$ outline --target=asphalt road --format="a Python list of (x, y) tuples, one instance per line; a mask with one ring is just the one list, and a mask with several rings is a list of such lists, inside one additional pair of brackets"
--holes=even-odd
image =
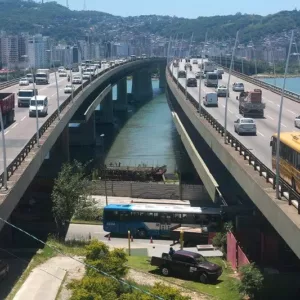
[[(18, 107), (17, 102), (17, 91), (22, 88), (24, 89), (31, 88), (32, 84), (25, 86), (20, 87), (18, 84), (2, 90), (0, 90), (0, 93), (8, 92), (11, 93), (15, 93), (15, 122), (9, 125), (5, 130), (6, 153), (7, 159), (7, 166), (11, 163), (31, 138), (36, 131), (36, 118), (29, 118), (29, 107)], [(55, 76), (54, 73), (50, 75), (50, 81), (48, 85), (36, 85), (39, 95), (44, 95), (48, 97), (49, 104), (48, 109), (48, 115), (45, 117), (39, 117), (39, 126), (40, 128), (57, 108), (57, 96), (55, 80)], [(60, 104), (64, 102), (70, 94), (65, 94), (64, 91), (66, 84), (68, 84), (67, 77), (58, 77), (59, 101)], [(3, 154), (2, 143), (0, 146), (0, 175), (3, 171)], [(107, 67), (109, 65), (104, 65), (98, 72)], [(81, 88), (81, 85), (75, 85), (75, 89)], [(73, 73), (73, 76), (75, 76), (80, 73)]]
[[(277, 132), (277, 127), (279, 112), (280, 96), (272, 92), (249, 83), (231, 75), (230, 84), (230, 96), (228, 100), (228, 109), (227, 130), (236, 137), (266, 165), (271, 168), (271, 154), (270, 141), (273, 134)], [(266, 104), (264, 119), (255, 119), (257, 127), (257, 136), (240, 136), (234, 132), (234, 121), (241, 117), (238, 110), (238, 102), (236, 98), (240, 93), (232, 91), (232, 84), (235, 82), (243, 82), (246, 90), (250, 91), (256, 88), (262, 89), (262, 94), (263, 100)], [(300, 108), (298, 103), (284, 97), (284, 103), (282, 117), (281, 128), (282, 132), (293, 131), (299, 132), (299, 129), (294, 127), (294, 118), (300, 114)], [(210, 114), (222, 124), (224, 124), (225, 106), (226, 98), (219, 97), (219, 107), (205, 107), (202, 105)], [(199, 102), (199, 79), (198, 81), (198, 87), (189, 87), (188, 92)], [(201, 88), (202, 94), (202, 98), (208, 92), (214, 91), (216, 89), (204, 86), (204, 80), (202, 80)], [(229, 73), (224, 73), (222, 80), (219, 80), (219, 85), (225, 85), (227, 86)], [(188, 71), (187, 76), (188, 76), (199, 71), (198, 65), (192, 63), (192, 71)], [(185, 79), (180, 77), (179, 81), (182, 86), (185, 86)], [(185, 62), (184, 61), (179, 64), (179, 70), (183, 70)], [(177, 76), (177, 68), (173, 68), (174, 76)]]

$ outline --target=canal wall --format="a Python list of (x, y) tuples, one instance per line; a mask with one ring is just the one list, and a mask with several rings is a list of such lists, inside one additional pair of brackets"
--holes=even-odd
[[(184, 184), (180, 185), (176, 184), (169, 184), (149, 182), (141, 182), (119, 181), (106, 181), (106, 190), (108, 196), (123, 197), (139, 198), (152, 199), (169, 199), (178, 200), (201, 201), (202, 205), (206, 204), (211, 206), (211, 200), (204, 186), (202, 185), (188, 185)], [(98, 180), (92, 181), (92, 195), (105, 195), (105, 182)]]

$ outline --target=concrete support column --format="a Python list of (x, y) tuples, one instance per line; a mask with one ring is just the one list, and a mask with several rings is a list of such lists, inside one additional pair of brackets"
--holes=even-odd
[(133, 73), (132, 90), (132, 94), (135, 101), (139, 102), (151, 99), (153, 97), (153, 93), (152, 84), (151, 74), (148, 69), (143, 69)]
[(162, 64), (160, 64), (159, 69), (160, 76), (159, 81), (159, 88), (164, 89), (166, 86), (166, 65)]
[(113, 102), (115, 111), (127, 111), (128, 102), (127, 101), (127, 79), (128, 78), (124, 77), (117, 83), (117, 100)]
[(77, 123), (74, 120), (74, 124), (78, 124), (75, 126), (73, 126), (69, 128), (70, 140), (70, 145), (73, 146), (91, 146), (95, 145), (96, 141), (95, 119), (95, 113), (93, 113), (90, 118), (87, 122)]
[(100, 105), (101, 109), (100, 110), (100, 115), (99, 113), (100, 118), (97, 117), (97, 123), (111, 123), (111, 125), (114, 121), (113, 106), (112, 94), (112, 90), (111, 90), (102, 101)]

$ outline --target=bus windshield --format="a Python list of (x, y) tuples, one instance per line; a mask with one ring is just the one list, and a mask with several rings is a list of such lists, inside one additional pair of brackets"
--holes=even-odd
[[(280, 176), (292, 186), (295, 191), (300, 192), (300, 145), (299, 140), (300, 142), (300, 136), (299, 132), (282, 132), (280, 135), (280, 142), (279, 153), (280, 161), (279, 159)], [(277, 134), (273, 134), (271, 144), (272, 158), (272, 168), (275, 172), (276, 168), (276, 160), (277, 138)]]

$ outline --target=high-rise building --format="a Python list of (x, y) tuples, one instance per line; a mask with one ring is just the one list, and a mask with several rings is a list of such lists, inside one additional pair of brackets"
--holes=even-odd
[(48, 43), (48, 37), (45, 37), (40, 34), (39, 34), (29, 37), (28, 42), (28, 51), (29, 63), (30, 67), (37, 68), (45, 68), (49, 67), (49, 63), (47, 60), (48, 55), (46, 51), (50, 51)]
[(5, 66), (9, 68), (12, 68), (18, 66), (19, 59), (18, 46), (18, 36), (16, 35), (5, 35), (1, 36), (1, 59), (3, 66)]
[(80, 62), (79, 55), (79, 50), (77, 46), (73, 46), (72, 49), (73, 63), (78, 63)]

